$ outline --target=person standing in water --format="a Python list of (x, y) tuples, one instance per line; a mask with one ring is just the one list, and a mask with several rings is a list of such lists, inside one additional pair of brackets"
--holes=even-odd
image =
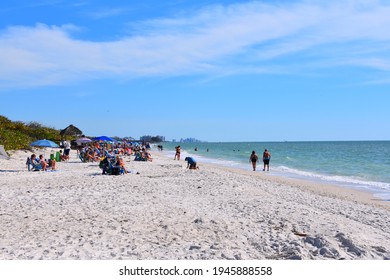
[(255, 151), (252, 151), (252, 153), (249, 159), (249, 160), (252, 164), (253, 168), (253, 171), (256, 171), (256, 165), (258, 161), (258, 156), (257, 156)]
[(174, 159), (174, 160), (178, 159), (176, 160), (180, 160), (180, 156), (181, 148), (180, 146), (177, 146), (175, 147), (176, 151)]
[(267, 166), (267, 171), (269, 171), (269, 163), (271, 158), (271, 154), (270, 153), (266, 148), (263, 154), (263, 160), (264, 166), (263, 170), (264, 172)]

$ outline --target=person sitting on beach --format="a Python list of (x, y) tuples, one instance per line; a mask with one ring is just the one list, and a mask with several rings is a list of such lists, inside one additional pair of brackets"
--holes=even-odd
[(153, 159), (150, 153), (146, 151), (144, 151), (143, 154), (143, 158), (147, 159), (146, 160), (151, 162)]
[(127, 145), (124, 149), (124, 155), (128, 155), (128, 156), (132, 155), (132, 149), (129, 147)]
[(108, 158), (106, 157), (105, 157), (100, 161), (99, 166), (102, 170), (102, 175), (107, 174), (108, 171), (110, 167), (110, 163)]
[(185, 160), (186, 161), (188, 162), (187, 167), (187, 168), (192, 169), (199, 169), (199, 167), (197, 167), (197, 162), (191, 157), (186, 157)]
[(59, 161), (64, 161), (65, 159), (64, 158), (64, 154), (63, 156), (62, 150), (59, 150), (58, 154), (59, 152)]
[(178, 146), (174, 148), (177, 150), (176, 151), (174, 159), (174, 160), (178, 159), (176, 160), (180, 160), (180, 156), (181, 148), (182, 147)]
[(116, 156), (116, 159), (115, 166), (120, 168), (120, 169), (124, 171), (125, 174), (127, 174), (127, 170), (126, 170), (124, 161), (120, 156)]
[(264, 172), (267, 166), (267, 171), (269, 171), (269, 164), (271, 157), (271, 155), (267, 149), (266, 148), (263, 154), (263, 160), (264, 166), (263, 170)]
[(87, 157), (89, 162), (93, 162), (101, 160), (100, 159), (100, 157), (98, 157), (95, 149), (90, 148), (86, 154), (86, 158)]
[(142, 153), (139, 151), (138, 150), (135, 154), (135, 156), (134, 160), (137, 161), (145, 161), (147, 160), (143, 157), (143, 153)]
[(79, 150), (79, 154), (78, 156), (82, 162), (86, 162), (88, 161), (87, 152), (85, 149), (81, 149)]
[(92, 149), (88, 148), (85, 153), (84, 156), (84, 157), (88, 162), (92, 162), (94, 157), (93, 154), (93, 153)]
[(115, 159), (116, 158), (114, 154), (113, 155), (112, 151), (105, 150), (104, 152), (104, 156), (111, 160), (111, 159)]
[(253, 168), (253, 171), (256, 171), (256, 165), (258, 161), (258, 156), (257, 156), (255, 151), (252, 151), (252, 153), (249, 159), (249, 160), (252, 164)]
[(46, 171), (48, 164), (45, 160), (43, 156), (44, 155), (40, 155), (39, 157), (39, 161), (41, 165), (42, 169), (42, 171)]
[[(29, 171), (34, 170), (32, 171), (36, 171), (42, 169), (42, 167), (40, 161), (37, 159), (35, 154), (32, 154), (31, 157), (27, 158), (26, 164), (28, 168)], [(31, 164), (31, 168), (30, 166)]]
[(44, 160), (47, 164), (47, 168), (51, 168), (51, 170), (56, 170), (56, 161), (54, 157), (52, 158), (50, 158), (46, 160), (44, 158)]
[(138, 161), (150, 161), (150, 163), (153, 159), (150, 153), (148, 152), (144, 149), (141, 151), (139, 151), (135, 153), (135, 159), (133, 160)]

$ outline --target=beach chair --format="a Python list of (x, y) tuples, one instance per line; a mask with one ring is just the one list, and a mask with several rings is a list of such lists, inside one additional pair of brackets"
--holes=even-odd
[(115, 165), (115, 161), (114, 159), (110, 159), (107, 157), (104, 158), (104, 159), (100, 161), (99, 166), (102, 170), (102, 174), (115, 175), (121, 175), (125, 174), (125, 170), (123, 167)]
[(28, 157), (26, 163), (28, 170), (29, 171), (38, 171), (42, 170), (42, 167), (40, 163), (36, 163), (32, 162), (30, 157)]
[(82, 152), (83, 153), (80, 153), (78, 157), (79, 157), (79, 159), (83, 162), (88, 162), (88, 158), (86, 157), (86, 153)]
[(141, 153), (139, 152), (137, 152), (135, 156), (134, 161), (147, 161), (147, 158), (143, 157)]
[(111, 155), (108, 151), (106, 151), (104, 152), (105, 156), (106, 157), (110, 160), (115, 160), (115, 155)]
[(115, 161), (108, 160), (110, 161), (108, 161), (109, 163), (109, 170), (110, 170), (109, 174), (112, 175), (124, 175), (125, 173), (124, 167), (115, 165)]

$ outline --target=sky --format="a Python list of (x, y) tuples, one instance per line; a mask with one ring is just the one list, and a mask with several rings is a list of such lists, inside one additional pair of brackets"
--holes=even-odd
[(139, 138), (144, 135), (162, 135), (168, 140), (191, 137), (210, 142), (265, 141), (390, 140), (390, 1), (370, 0), (308, 1), (172, 0), (145, 0), (141, 1), (39, 0), (32, 1), (2, 0), (0, 6), (0, 114), (14, 121), (30, 122), (35, 121), (61, 130), (70, 124), (76, 125), (86, 136), (98, 136), (102, 135)]

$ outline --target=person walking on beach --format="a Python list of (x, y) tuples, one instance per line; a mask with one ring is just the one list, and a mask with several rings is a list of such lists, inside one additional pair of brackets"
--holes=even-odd
[(67, 142), (66, 140), (64, 141), (63, 142), (64, 149), (63, 160), (69, 160), (69, 156), (71, 147), (69, 143), (70, 142)]
[(253, 168), (253, 171), (256, 171), (256, 165), (258, 161), (258, 156), (257, 156), (255, 151), (252, 151), (252, 153), (249, 159), (249, 160), (252, 164)]
[(269, 171), (269, 163), (271, 158), (271, 154), (270, 153), (266, 148), (263, 154), (263, 160), (264, 166), (263, 170), (264, 172), (267, 166), (267, 171)]
[(175, 146), (176, 152), (174, 159), (174, 160), (178, 159), (176, 160), (180, 160), (180, 150), (181, 150), (180, 146), (177, 146), (176, 148)]

